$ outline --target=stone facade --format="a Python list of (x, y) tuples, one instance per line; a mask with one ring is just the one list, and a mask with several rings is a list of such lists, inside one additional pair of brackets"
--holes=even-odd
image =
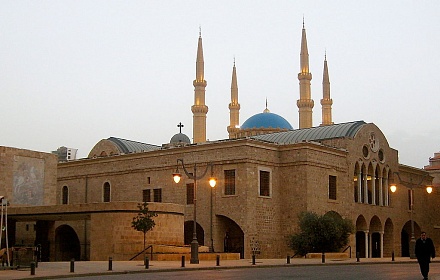
[[(229, 251), (240, 252), (243, 257), (251, 257), (251, 240), (259, 240), (261, 257), (273, 258), (285, 256), (292, 253), (287, 246), (287, 237), (297, 230), (297, 216), (303, 211), (311, 211), (322, 214), (332, 211), (352, 220), (356, 227), (356, 233), (352, 236), (350, 245), (354, 252), (359, 251), (363, 257), (390, 257), (393, 251), (397, 256), (405, 255), (406, 245), (402, 244), (401, 232), (410, 233), (408, 226), (411, 217), (401, 213), (408, 213), (407, 194), (402, 185), (397, 193), (391, 194), (388, 187), (391, 182), (399, 183), (394, 172), (398, 171), (403, 182), (412, 176), (426, 176), (424, 170), (399, 165), (397, 151), (389, 147), (386, 137), (374, 124), (365, 124), (353, 139), (343, 138), (283, 145), (279, 145), (248, 139), (236, 139), (120, 156), (78, 161), (60, 164), (58, 171), (58, 197), (63, 186), (68, 186), (73, 194), (69, 201), (77, 204), (87, 196), (87, 203), (103, 202), (103, 186), (107, 181), (111, 187), (111, 201), (141, 201), (143, 189), (161, 189), (161, 202), (185, 205), (185, 232), (190, 235), (193, 218), (193, 204), (187, 204), (187, 185), (194, 182), (186, 178), (176, 185), (170, 175), (175, 172), (177, 159), (183, 159), (190, 173), (195, 162), (199, 172), (203, 172), (209, 162), (214, 164), (213, 171), (218, 180), (217, 186), (212, 191), (207, 182), (208, 176), (198, 181), (197, 198), (197, 222), (200, 227), (199, 243), (213, 248), (217, 252)], [(422, 229), (433, 228), (433, 223), (417, 210), (414, 214), (416, 234)], [(235, 194), (225, 194), (225, 174), (227, 170), (235, 170)], [(261, 171), (269, 172), (270, 176), (270, 195), (259, 195)], [(428, 198), (422, 190), (416, 189), (415, 208), (422, 209), (428, 206)], [(337, 190), (335, 199), (329, 199), (329, 176), (336, 177)], [(357, 183), (359, 177), (363, 182), (360, 187)], [(372, 242), (381, 243), (378, 248)], [(424, 183), (430, 183), (428, 177)]]
[[(261, 258), (281, 258), (293, 253), (287, 246), (287, 237), (298, 230), (298, 215), (305, 210), (323, 214), (331, 211), (352, 220), (357, 231), (350, 238), (351, 252), (359, 252), (361, 257), (390, 257), (393, 252), (398, 256), (407, 256), (411, 216), (414, 221), (414, 231), (417, 236), (422, 229), (430, 232), (437, 244), (440, 239), (434, 229), (438, 223), (432, 213), (439, 195), (428, 195), (418, 184), (414, 191), (414, 212), (409, 213), (407, 182), (421, 180), (420, 185), (431, 184), (431, 179), (424, 170), (398, 164), (398, 152), (389, 146), (385, 136), (375, 124), (363, 124), (355, 136), (281, 145), (249, 138), (225, 140), (116, 156), (102, 157), (59, 163), (53, 174), (57, 174), (57, 182), (47, 194), (51, 194), (47, 206), (22, 207), (11, 207), (11, 214), (17, 222), (15, 227), (25, 226), (27, 221), (36, 222), (37, 233), (44, 219), (46, 239), (54, 241), (71, 238), (77, 239), (81, 259), (106, 260), (110, 255), (117, 259), (128, 259), (142, 248), (142, 234), (136, 232), (129, 226), (138, 202), (151, 201), (151, 209), (160, 213), (156, 221), (157, 226), (148, 235), (147, 244), (181, 246), (191, 242), (194, 213), (191, 192), (194, 181), (185, 177), (177, 184), (173, 183), (172, 176), (178, 166), (178, 159), (183, 159), (187, 172), (192, 173), (196, 164), (198, 177), (206, 170), (208, 174), (197, 181), (197, 231), (199, 243), (217, 252), (237, 252), (247, 259), (252, 255), (251, 245), (258, 241)], [(49, 247), (50, 260), (59, 260), (65, 258), (60, 244)], [(212, 173), (217, 179), (217, 186), (212, 189), (207, 183), (211, 171), (209, 163), (213, 164)], [(397, 183), (398, 191), (391, 193), (388, 186), (392, 183)], [(333, 193), (330, 189), (330, 180), (335, 182)], [(63, 190), (67, 190), (68, 200), (63, 199)]]

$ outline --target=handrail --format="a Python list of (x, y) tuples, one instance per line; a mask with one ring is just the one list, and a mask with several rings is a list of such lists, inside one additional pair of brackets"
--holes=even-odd
[(153, 245), (150, 245), (144, 249), (140, 252), (136, 254), (136, 255), (129, 259), (130, 261), (134, 259), (146, 251), (146, 250), (151, 249), (150, 256), (152, 260), (153, 254)]
[(349, 245), (341, 252), (345, 252), (348, 248), (349, 250), (350, 248), (349, 253), (351, 259), (352, 253), (352, 249), (350, 245)]

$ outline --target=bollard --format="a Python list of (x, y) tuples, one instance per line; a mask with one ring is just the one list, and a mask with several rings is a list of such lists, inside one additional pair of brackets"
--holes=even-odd
[(35, 275), (35, 272), (36, 264), (33, 260), (30, 264), (30, 275)]
[(73, 257), (70, 262), (70, 272), (73, 273), (74, 271), (74, 264), (75, 260)]
[(322, 256), (322, 263), (325, 263), (325, 254), (323, 251)]
[(185, 267), (185, 256), (182, 256), (181, 261), (181, 267)]
[(356, 252), (357, 263), (358, 262), (360, 262), (359, 252)]
[(145, 269), (149, 269), (149, 258), (147, 257), (145, 257)]
[(111, 271), (112, 271), (112, 257), (109, 257), (108, 264), (108, 270)]
[(252, 255), (252, 265), (255, 265), (256, 263), (256, 256), (254, 255)]
[(395, 254), (393, 250), (392, 253), (392, 261), (395, 261)]
[(216, 266), (220, 266), (220, 255), (217, 255), (216, 258)]
[(287, 259), (287, 264), (290, 264), (291, 263), (290, 258), (291, 258), (288, 254)]

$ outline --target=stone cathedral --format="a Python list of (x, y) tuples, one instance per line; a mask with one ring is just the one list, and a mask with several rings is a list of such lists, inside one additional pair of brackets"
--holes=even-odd
[[(294, 129), (287, 120), (266, 108), (240, 124), (240, 107), (236, 66), (233, 62), (229, 108), (230, 122), (227, 128), (229, 138), (207, 142), (206, 132), (208, 108), (205, 99), (206, 79), (205, 81), (202, 37), (199, 33), (196, 61), (196, 75), (194, 81), (193, 130), (192, 141), (181, 131), (172, 137), (169, 143), (158, 145), (112, 137), (98, 141), (87, 158), (59, 163), (57, 157), (51, 154), (0, 146), (0, 190), (10, 202), (8, 221), (10, 244), (39, 244), (42, 248), (42, 259), (48, 261), (69, 260), (73, 257), (79, 260), (106, 260), (110, 255), (115, 260), (128, 260), (142, 249), (142, 234), (133, 230), (130, 225), (139, 202), (149, 202), (149, 209), (157, 212), (156, 227), (147, 234), (147, 242), (159, 256), (159, 252), (186, 253), (193, 237), (195, 212), (197, 238), (201, 252), (234, 253), (243, 258), (251, 258), (253, 242), (258, 241), (260, 258), (282, 258), (294, 254), (287, 245), (288, 236), (298, 231), (298, 216), (301, 212), (310, 211), (320, 214), (333, 213), (352, 220), (355, 230), (350, 239), (350, 249), (362, 258), (378, 258), (395, 256), (409, 256), (412, 234), (418, 236), (422, 230), (428, 231), (435, 241), (440, 241), (434, 207), (440, 200), (436, 187), (431, 195), (425, 192), (423, 186), (432, 184), (432, 178), (427, 170), (399, 164), (398, 151), (390, 146), (384, 133), (374, 124), (359, 120), (343, 123), (334, 123), (332, 119), (332, 103), (327, 59), (325, 55), (322, 82), (322, 123), (314, 126), (312, 119), (314, 104), (311, 92), (311, 73), (305, 28), (303, 23), (299, 61), (298, 129)], [(178, 184), (173, 181), (171, 174), (186, 167), (188, 174), (208, 174), (196, 182), (184, 175)], [(217, 178), (217, 185), (212, 189), (208, 183), (209, 174)], [(390, 184), (397, 184), (397, 192), (391, 193)], [(195, 193), (197, 198), (196, 212), (193, 207)]]

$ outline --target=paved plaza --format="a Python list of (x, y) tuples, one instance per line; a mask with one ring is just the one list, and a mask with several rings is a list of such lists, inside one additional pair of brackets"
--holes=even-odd
[[(43, 262), (38, 264), (38, 268), (35, 269), (35, 275), (31, 275), (30, 268), (24, 268), (16, 270), (0, 270), (0, 280), (7, 279), (51, 279), (99, 275), (111, 275), (135, 273), (145, 273), (165, 271), (198, 270), (221, 269), (266, 267), (285, 266), (351, 265), (355, 266), (358, 265), (369, 264), (416, 263), (416, 260), (412, 260), (408, 258), (396, 258), (394, 262), (390, 258), (376, 259), (360, 259), (359, 263), (356, 258), (346, 259), (327, 259), (323, 264), (321, 259), (313, 259), (295, 258), (290, 260), (290, 264), (287, 264), (287, 259), (257, 259), (253, 265), (251, 259), (234, 260), (221, 260), (218, 267), (216, 261), (202, 261), (198, 264), (191, 264), (186, 260), (184, 268), (181, 261), (150, 261), (148, 270), (145, 266), (143, 261), (114, 261), (110, 264), (113, 270), (109, 271), (109, 261), (78, 261), (74, 263), (74, 272), (71, 272), (71, 262)], [(440, 280), (440, 274), (430, 274), (430, 280)], [(432, 265), (436, 265), (435, 261)]]

